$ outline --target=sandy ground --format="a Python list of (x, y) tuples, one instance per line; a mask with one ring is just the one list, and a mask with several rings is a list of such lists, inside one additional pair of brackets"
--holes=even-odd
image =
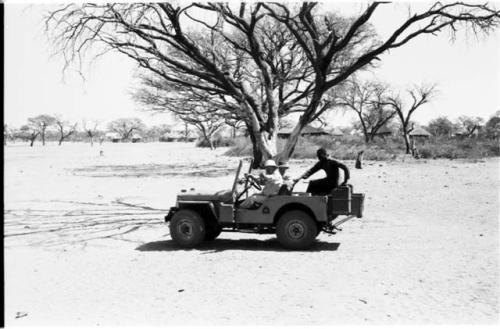
[[(224, 233), (215, 241), (193, 250), (179, 250), (172, 244), (163, 217), (181, 188), (194, 187), (216, 191), (230, 187), (238, 159), (223, 157), (223, 148), (213, 151), (196, 149), (188, 144), (157, 143), (153, 144), (106, 144), (92, 148), (87, 144), (75, 144), (39, 146), (13, 145), (5, 147), (5, 325), (89, 325), (244, 324), (491, 324), (499, 321), (499, 159), (472, 161), (443, 160), (382, 163), (367, 161), (363, 170), (352, 169), (352, 183), (356, 191), (366, 193), (365, 217), (345, 223), (343, 231), (335, 235), (321, 234), (311, 251), (291, 252), (282, 250), (273, 235)], [(293, 161), (292, 174), (302, 173), (313, 161)], [(102, 147), (105, 156), (98, 156)]]

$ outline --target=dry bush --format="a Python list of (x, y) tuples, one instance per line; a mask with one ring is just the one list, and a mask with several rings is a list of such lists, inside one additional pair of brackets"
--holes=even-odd
[[(355, 160), (359, 151), (364, 150), (364, 159), (382, 161), (393, 160), (405, 154), (405, 146), (403, 138), (399, 136), (388, 137), (384, 139), (378, 138), (372, 143), (366, 145), (361, 136), (344, 136), (340, 138), (333, 138), (329, 136), (322, 136), (320, 137), (304, 137), (300, 138), (295, 148), (292, 158), (301, 159), (316, 158), (316, 150), (320, 147), (326, 148), (331, 156), (336, 159), (347, 160)], [(500, 156), (500, 146), (497, 141), (488, 139), (467, 138), (463, 139), (456, 139), (444, 137), (437, 137), (416, 144), (421, 158), (445, 158), (449, 159), (466, 158), (474, 159), (488, 157)], [(250, 140), (243, 138), (234, 139), (234, 146), (229, 149), (226, 155), (233, 156), (252, 156), (252, 150)], [(284, 141), (280, 141), (279, 148), (283, 145)]]

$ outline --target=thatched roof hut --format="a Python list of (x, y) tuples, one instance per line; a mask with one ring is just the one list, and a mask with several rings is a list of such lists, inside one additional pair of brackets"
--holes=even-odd
[(396, 130), (388, 127), (383, 127), (379, 129), (375, 134), (376, 137), (381, 137), (383, 138), (389, 136), (393, 136)]
[(414, 129), (408, 134), (412, 137), (420, 137), (427, 138), (431, 136), (431, 134), (427, 131), (424, 129), (420, 127), (418, 127)]
[(121, 140), (121, 136), (118, 133), (114, 132), (109, 132), (105, 134), (105, 138), (112, 141), (114, 143), (116, 143), (120, 141)]
[(136, 133), (132, 135), (131, 139), (132, 143), (136, 143), (141, 141), (142, 139), (142, 137), (138, 134)]
[(330, 132), (330, 135), (335, 137), (339, 137), (344, 135), (344, 134), (338, 127), (334, 127)]
[[(320, 128), (313, 127), (308, 125), (308, 126), (304, 127), (302, 131), (301, 132), (301, 136), (320, 136), (331, 135), (331, 134), (324, 130)], [(293, 130), (294, 129), (288, 128), (283, 128), (279, 130), (278, 135), (279, 138), (289, 138)]]

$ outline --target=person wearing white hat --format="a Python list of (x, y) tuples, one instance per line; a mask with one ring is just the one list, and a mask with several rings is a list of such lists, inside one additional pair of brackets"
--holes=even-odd
[(278, 162), (278, 166), (281, 177), (282, 175), (283, 183), (279, 192), (280, 195), (291, 195), (293, 189), (294, 183), (294, 182), (291, 176), (286, 172), (289, 168), (288, 162), (283, 160)]
[(242, 208), (249, 208), (253, 207), (257, 203), (263, 203), (269, 196), (273, 195), (277, 195), (283, 182), (281, 175), (277, 169), (278, 167), (274, 160), (267, 160), (264, 165), (266, 171), (261, 173), (259, 179), (251, 175), (257, 182), (264, 186), (261, 192), (252, 195), (242, 202), (239, 207)]

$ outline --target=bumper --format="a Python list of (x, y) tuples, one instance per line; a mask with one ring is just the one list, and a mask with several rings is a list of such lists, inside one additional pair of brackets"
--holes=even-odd
[(171, 207), (168, 213), (164, 218), (165, 222), (169, 222), (172, 218), (175, 213), (178, 209), (177, 207)]

